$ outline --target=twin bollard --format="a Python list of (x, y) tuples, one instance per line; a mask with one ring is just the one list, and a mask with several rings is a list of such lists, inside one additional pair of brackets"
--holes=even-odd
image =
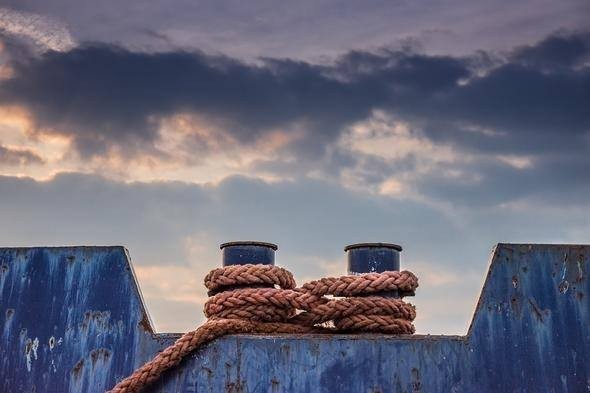
[[(387, 271), (400, 271), (400, 254), (402, 247), (396, 244), (386, 243), (358, 243), (346, 246), (344, 250), (347, 254), (347, 268), (348, 274), (353, 275), (369, 273), (381, 273)], [(249, 241), (235, 241), (221, 244), (220, 247), (222, 251), (222, 266), (252, 264), (275, 265), (275, 252), (279, 247), (275, 244), (265, 242)], [(389, 291), (372, 294), (374, 296), (379, 296), (395, 298), (400, 298), (398, 291)], [(412, 296), (414, 293), (404, 293), (404, 296)]]

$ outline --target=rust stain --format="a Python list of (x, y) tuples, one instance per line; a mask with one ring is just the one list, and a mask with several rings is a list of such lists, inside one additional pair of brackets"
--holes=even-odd
[(226, 384), (226, 392), (229, 393), (240, 393), (244, 392), (244, 383), (239, 380), (234, 383), (235, 382), (230, 382)]
[(274, 376), (271, 380), (271, 390), (273, 393), (275, 392), (279, 392), (280, 383)]
[(111, 353), (108, 349), (104, 348), (98, 348), (98, 349), (91, 351), (90, 355), (93, 367), (96, 365), (97, 361), (102, 359), (102, 360), (106, 361), (110, 357)]
[(517, 298), (516, 297), (512, 297), (511, 300), (511, 307), (514, 313), (519, 314), (520, 314), (520, 306)]
[(533, 310), (535, 315), (540, 322), (544, 323), (543, 316), (543, 314), (541, 310), (538, 306), (533, 300), (529, 298), (528, 300)]
[(207, 379), (209, 380), (213, 377), (213, 373), (214, 374), (212, 369), (207, 367), (202, 366), (202, 368), (207, 374)]
[(583, 254), (580, 254), (578, 258), (577, 264), (578, 270), (578, 275), (575, 281), (579, 283), (582, 282), (585, 276), (584, 275), (584, 271), (585, 259)]
[(290, 346), (287, 344), (285, 344), (281, 346), (281, 353), (287, 362), (290, 358)]
[(145, 331), (149, 333), (153, 333), (153, 331), (147, 315), (145, 312), (144, 313), (143, 311), (141, 320), (138, 323), (139, 326)]
[(412, 391), (415, 392), (419, 392), (421, 391), (421, 387), (420, 372), (417, 368), (413, 368), (411, 369), (412, 379)]
[(75, 378), (79, 378), (82, 372), (82, 370), (84, 366), (84, 359), (80, 359), (74, 366), (72, 369), (72, 373)]
[(231, 373), (232, 367), (231, 363), (227, 362), (225, 364), (226, 374), (226, 378), (225, 389), (227, 393), (240, 393), (244, 391), (245, 382), (240, 380), (239, 374), (236, 376), (237, 380), (234, 382), (231, 377)]

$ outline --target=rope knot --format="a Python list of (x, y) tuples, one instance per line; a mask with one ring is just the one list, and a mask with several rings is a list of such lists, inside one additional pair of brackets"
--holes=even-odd
[[(415, 329), (412, 323), (416, 316), (415, 307), (401, 299), (378, 296), (379, 292), (398, 291), (402, 297), (406, 293), (412, 293), (418, 286), (418, 279), (413, 273), (406, 271), (389, 271), (387, 272), (324, 278), (306, 283), (302, 287), (303, 291), (319, 296), (323, 301), (312, 304), (308, 311), (293, 318), (298, 323), (309, 324), (330, 323), (339, 331), (362, 332), (374, 332), (394, 334), (413, 334)], [(330, 295), (337, 298), (328, 299), (324, 297)]]
[[(212, 270), (205, 278), (205, 285), (211, 295), (203, 308), (208, 321), (197, 329), (185, 334), (174, 343), (115, 386), (110, 393), (126, 393), (137, 392), (158, 379), (163, 372), (175, 366), (186, 356), (204, 344), (226, 334), (245, 333), (326, 333), (349, 332), (374, 332), (394, 334), (414, 334), (413, 320), (416, 316), (415, 306), (403, 301), (401, 297), (414, 292), (418, 285), (417, 277), (409, 271), (393, 271), (324, 278), (306, 283), (298, 289), (291, 273), (282, 268), (270, 265), (256, 265), (250, 264), (229, 266)], [(389, 298), (378, 295), (390, 291), (396, 291), (400, 298)]]

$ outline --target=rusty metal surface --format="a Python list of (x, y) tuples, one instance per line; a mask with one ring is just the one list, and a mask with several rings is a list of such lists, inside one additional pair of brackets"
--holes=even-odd
[[(485, 284), (467, 337), (429, 336), (395, 337), (378, 335), (322, 336), (313, 335), (277, 336), (237, 335), (216, 340), (184, 361), (182, 366), (168, 374), (151, 392), (525, 392), (590, 392), (590, 308), (588, 303), (590, 247), (569, 245), (523, 245), (501, 244), (495, 250)], [(175, 339), (174, 335), (153, 334), (125, 250), (120, 247), (0, 249), (0, 317), (3, 322), (0, 343), (0, 392), (100, 392)]]

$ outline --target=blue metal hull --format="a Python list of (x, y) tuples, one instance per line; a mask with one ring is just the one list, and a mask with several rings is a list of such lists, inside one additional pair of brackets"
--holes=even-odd
[[(273, 336), (239, 335), (221, 338), (192, 355), (149, 390), (155, 392), (533, 392), (590, 392), (590, 309), (588, 301), (590, 247), (569, 245), (524, 245), (502, 244), (496, 247), (486, 282), (467, 336), (425, 336), (397, 337), (378, 335), (279, 335)], [(153, 333), (126, 251), (123, 247), (61, 247), (52, 248), (0, 249), (0, 318), (3, 322), (0, 340), (0, 392), (103, 392), (176, 339), (176, 335)]]

